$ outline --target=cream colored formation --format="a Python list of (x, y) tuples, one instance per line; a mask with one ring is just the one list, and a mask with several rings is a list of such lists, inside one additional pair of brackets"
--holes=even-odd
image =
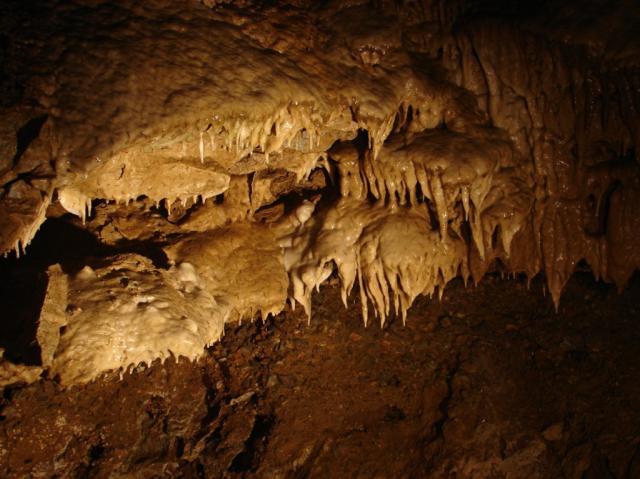
[[(294, 2), (286, 8), (249, 2), (103, 2), (52, 2), (51, 15), (16, 24), (11, 38), (28, 38), (33, 47), (25, 57), (11, 59), (17, 69), (40, 65), (29, 85), (30, 106), (3, 107), (2, 139), (6, 146), (27, 119), (46, 118), (36, 138), (24, 149), (3, 146), (0, 162), (0, 249), (22, 253), (55, 203), (74, 215), (104, 242), (161, 239), (172, 266), (166, 270), (133, 253), (94, 261), (82, 271), (65, 274), (59, 267), (52, 268), (38, 335), (45, 367), (67, 384), (91, 380), (106, 370), (121, 369), (173, 355), (195, 358), (223, 333), (224, 322), (278, 314), (288, 300), (300, 303), (310, 318), (312, 292), (335, 273), (340, 280), (345, 307), (356, 284), (365, 325), (371, 313), (383, 324), (392, 313), (404, 318), (417, 295), (440, 293), (455, 276), (478, 281), (497, 259), (508, 271), (532, 276), (544, 270), (555, 303), (579, 261), (586, 260), (596, 276), (622, 287), (640, 264), (636, 238), (640, 235), (640, 168), (632, 150), (640, 141), (640, 59), (634, 60), (635, 42), (627, 42), (630, 54), (588, 44), (576, 33), (572, 45), (546, 41), (558, 35), (538, 17), (517, 24), (466, 18), (464, 2), (422, 2), (397, 8), (397, 2)], [(162, 207), (169, 212), (170, 224), (158, 214)], [(616, 58), (624, 68), (615, 70), (610, 58)]]
[(310, 319), (311, 313), (311, 294), (336, 270), (342, 286), (342, 298), (346, 308), (350, 294), (356, 282), (359, 286), (360, 304), (365, 325), (368, 321), (369, 302), (372, 306), (382, 326), (392, 310), (405, 320), (407, 310), (419, 294), (432, 295), (437, 287), (440, 293), (448, 281), (459, 275), (467, 276), (466, 248), (462, 239), (448, 236), (442, 239), (436, 231), (431, 230), (426, 208), (407, 208), (380, 203), (370, 204), (344, 197), (322, 217), (314, 215), (302, 231), (285, 243), (285, 265), (290, 274), (292, 298), (301, 303)]
[(88, 266), (69, 278), (61, 272), (50, 272), (50, 284), (39, 326), (38, 339), (43, 354), (43, 366), (49, 368), (52, 375), (58, 375), (63, 385), (89, 381), (104, 371), (124, 369), (131, 365), (150, 364), (157, 359), (164, 360), (172, 355), (196, 358), (203, 353), (205, 347), (220, 339), (223, 332), (224, 322), (230, 313), (229, 305), (218, 303), (203, 287), (202, 281), (191, 264), (184, 263), (167, 271), (155, 268), (147, 258), (132, 254), (113, 257), (105, 267), (94, 269)]

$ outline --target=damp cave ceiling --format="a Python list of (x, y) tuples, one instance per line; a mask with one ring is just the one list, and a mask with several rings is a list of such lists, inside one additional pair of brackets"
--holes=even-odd
[[(117, 257), (74, 278), (52, 269), (38, 339), (47, 356), (42, 365), (60, 372), (67, 382), (88, 380), (104, 370), (165, 356), (179, 342), (189, 358), (220, 337), (225, 321), (279, 312), (287, 300), (311, 313), (311, 292), (336, 272), (346, 306), (356, 283), (365, 324), (371, 313), (382, 323), (394, 312), (403, 317), (417, 295), (438, 293), (455, 276), (478, 282), (496, 259), (510, 272), (532, 276), (544, 270), (555, 303), (578, 262), (585, 260), (598, 278), (623, 286), (640, 263), (636, 239), (640, 233), (640, 168), (635, 154), (640, 134), (640, 7), (634, 2), (533, 2), (327, 1), (323, 2), (183, 1), (102, 1), (2, 2), (2, 72), (0, 109), (0, 247), (3, 253), (29, 254), (27, 246), (56, 205), (79, 217), (102, 241), (139, 240), (160, 232), (173, 268), (161, 271), (139, 256)], [(137, 337), (126, 325), (115, 327), (103, 313), (115, 308), (125, 322), (156, 325), (154, 344), (128, 344), (130, 355), (100, 346), (97, 333)], [(189, 211), (184, 220), (168, 222), (150, 213), (159, 207)], [(144, 213), (136, 223), (116, 205), (130, 202)], [(280, 199), (293, 192), (307, 199), (284, 211)], [(128, 279), (116, 303), (107, 293), (121, 276)], [(209, 323), (189, 301), (215, 309)], [(71, 318), (65, 308), (74, 302), (86, 305)], [(337, 199), (322, 193), (333, 186)], [(106, 225), (119, 234), (109, 238)], [(69, 326), (61, 338), (59, 325)], [(135, 291), (127, 284), (136, 276)]]

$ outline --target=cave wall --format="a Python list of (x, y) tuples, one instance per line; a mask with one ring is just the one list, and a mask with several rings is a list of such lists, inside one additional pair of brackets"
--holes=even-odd
[[(357, 282), (365, 324), (371, 310), (383, 325), (389, 314), (403, 315), (418, 295), (441, 293), (447, 282), (458, 276), (477, 282), (497, 262), (508, 271), (532, 277), (543, 270), (555, 304), (576, 266), (585, 261), (597, 277), (623, 287), (640, 263), (635, 240), (640, 232), (640, 172), (636, 152), (640, 131), (640, 84), (638, 42), (632, 34), (638, 8), (623, 2), (610, 6), (596, 2), (587, 9), (552, 2), (515, 8), (506, 2), (168, 2), (156, 0), (144, 2), (59, 1), (3, 4), (2, 154), (0, 158), (0, 250), (22, 255), (44, 221), (62, 209), (80, 218), (86, 229), (107, 244), (154, 240), (164, 246), (172, 268), (157, 270), (140, 259), (118, 257), (92, 268), (99, 285), (70, 273), (68, 281), (86, 284), (97, 292), (116, 276), (148, 275), (153, 288), (184, 298), (196, 289), (209, 298), (218, 323), (280, 312), (287, 299), (302, 304), (310, 317), (311, 293), (335, 272), (341, 282), (345, 306)], [(73, 331), (96, 332), (84, 322), (114, 308), (111, 297), (92, 298), (84, 316), (65, 312), (68, 305), (86, 301), (70, 293), (45, 311), (40, 324), (59, 323), (45, 312), (60, 309), (67, 331), (50, 346), (62, 358), (73, 354)], [(218, 326), (195, 322), (198, 349), (220, 336)], [(106, 360), (85, 375), (149, 358), (126, 358), (114, 349), (119, 358)], [(150, 355), (158, 358), (173, 348), (169, 333), (160, 333)], [(173, 323), (185, 314), (162, 313), (167, 329), (187, 334)], [(116, 296), (131, 297), (129, 283), (115, 286)], [(139, 301), (139, 292), (132, 303), (157, 310), (152, 301)], [(127, 264), (127, 275), (112, 265)], [(186, 269), (194, 276), (180, 280)]]

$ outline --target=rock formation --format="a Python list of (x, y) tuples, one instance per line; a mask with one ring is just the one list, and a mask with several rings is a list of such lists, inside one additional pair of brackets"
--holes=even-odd
[(136, 254), (112, 256), (69, 275), (54, 266), (39, 326), (44, 365), (68, 384), (172, 354), (194, 358), (222, 334), (225, 321), (279, 313), (288, 300), (300, 303), (311, 317), (311, 292), (336, 273), (346, 306), (357, 282), (365, 325), (371, 310), (383, 325), (391, 313), (404, 317), (417, 295), (439, 293), (455, 276), (478, 282), (493, 264), (531, 277), (543, 270), (556, 306), (565, 283), (582, 260), (597, 277), (622, 288), (640, 264), (640, 166), (635, 152), (640, 140), (640, 45), (631, 28), (612, 33), (610, 26), (633, 5), (609, 8), (599, 23), (582, 12), (550, 2), (531, 15), (486, 15), (481, 2), (381, 1), (198, 2), (53, 0), (33, 3), (9, 2), (0, 6), (6, 38), (1, 128), (0, 183), (0, 253), (22, 255), (51, 211), (59, 207), (80, 218), (86, 229), (104, 242), (155, 241), (166, 250), (171, 267), (163, 268)]

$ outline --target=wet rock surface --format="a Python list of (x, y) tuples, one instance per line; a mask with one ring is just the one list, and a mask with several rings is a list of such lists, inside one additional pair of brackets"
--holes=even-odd
[(88, 384), (63, 390), (54, 379), (46, 379), (26, 387), (14, 386), (3, 391), (0, 427), (0, 466), (5, 477), (381, 477), (640, 478), (640, 366), (636, 360), (640, 337), (640, 278), (636, 275), (623, 295), (579, 272), (570, 281), (556, 314), (551, 299), (543, 295), (543, 278), (536, 278), (529, 289), (525, 281), (488, 276), (478, 287), (465, 288), (459, 279), (448, 285), (441, 302), (420, 297), (408, 315), (406, 327), (395, 317), (384, 328), (363, 326), (357, 308), (343, 310), (338, 286), (332, 282), (313, 298), (314, 317), (310, 325), (300, 308), (260, 322), (227, 325), (225, 337), (195, 363), (173, 359), (125, 373), (121, 381), (116, 372)]

